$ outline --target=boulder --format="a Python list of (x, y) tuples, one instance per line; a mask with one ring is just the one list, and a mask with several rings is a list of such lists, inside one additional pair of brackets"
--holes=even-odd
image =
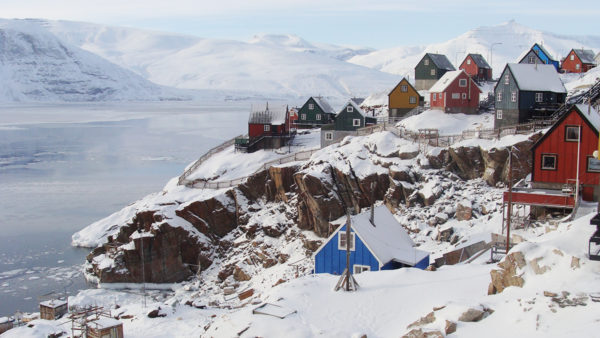
[(433, 323), (436, 319), (434, 312), (430, 312), (430, 313), (416, 321), (408, 325), (407, 328), (408, 329), (415, 327), (418, 327), (423, 326), (427, 324)]
[(233, 271), (233, 278), (237, 281), (247, 281), (251, 279), (250, 275), (248, 274), (243, 270), (240, 267), (236, 266)]
[(461, 178), (461, 179), (466, 180), (474, 179), (482, 177), (485, 170), (480, 148), (478, 147), (459, 147), (457, 148), (449, 148), (450, 156), (452, 160), (451, 164), (449, 165), (449, 169)]
[(468, 310), (461, 314), (458, 320), (464, 322), (476, 322), (480, 321), (483, 317), (485, 312), (481, 310), (472, 308), (469, 308)]
[(445, 335), (448, 335), (456, 332), (457, 326), (458, 325), (454, 322), (446, 320), (445, 323)]
[(467, 200), (462, 200), (464, 201), (459, 202), (456, 207), (455, 218), (460, 221), (464, 221), (469, 220), (472, 218), (472, 206), (471, 202)]
[(428, 331), (424, 331), (423, 329), (419, 328), (417, 329), (413, 329), (401, 337), (404, 338), (443, 338), (444, 336), (440, 331), (436, 330)]
[(488, 294), (492, 294), (501, 293), (506, 287), (513, 286), (522, 287), (524, 284), (524, 279), (517, 275), (517, 270), (525, 267), (526, 263), (523, 254), (518, 251), (511, 253), (502, 260), (498, 265), (499, 269), (490, 270), (491, 278), (491, 282), (488, 290)]

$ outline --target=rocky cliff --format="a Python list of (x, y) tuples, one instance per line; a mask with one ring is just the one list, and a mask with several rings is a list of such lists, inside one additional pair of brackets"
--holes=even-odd
[[(357, 212), (375, 202), (383, 203), (393, 210), (402, 210), (407, 221), (427, 226), (413, 226), (412, 232), (442, 233), (443, 223), (456, 212), (454, 196), (463, 196), (460, 185), (473, 181), (476, 186), (488, 185), (492, 187), (506, 183), (508, 150), (500, 147), (462, 146), (450, 148), (433, 148), (423, 152), (407, 141), (395, 138), (390, 132), (383, 135), (349, 139), (340, 145), (323, 149), (306, 162), (271, 168), (256, 174), (237, 187), (215, 191), (202, 191), (176, 186), (173, 180), (162, 193), (152, 195), (122, 210), (122, 217), (110, 217), (101, 222), (105, 244), (94, 249), (88, 257), (87, 273), (102, 282), (149, 282), (157, 283), (181, 281), (195, 274), (199, 275), (208, 270), (218, 271), (218, 279), (245, 280), (250, 277), (248, 270), (266, 268), (286, 261), (290, 253), (283, 248), (292, 241), (301, 241), (307, 257), (318, 247), (320, 241), (305, 233), (310, 231), (323, 239), (334, 230), (330, 222), (344, 215), (347, 209)], [(531, 170), (530, 148), (538, 134), (514, 145), (513, 176), (517, 179), (525, 177)], [(487, 214), (484, 205), (472, 211), (469, 203), (468, 217)], [(429, 214), (417, 215), (409, 210), (419, 207), (430, 208)], [(246, 265), (231, 258), (241, 252), (247, 253)], [(276, 245), (256, 238), (280, 239)], [(443, 196), (447, 203), (437, 201)]]

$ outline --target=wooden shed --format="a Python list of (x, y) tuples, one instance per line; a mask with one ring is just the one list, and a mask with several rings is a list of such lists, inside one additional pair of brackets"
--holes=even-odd
[(346, 266), (346, 246), (350, 244), (350, 265), (353, 273), (360, 273), (366, 271), (390, 270), (405, 267), (413, 267), (424, 269), (429, 265), (429, 253), (416, 248), (414, 243), (404, 228), (398, 222), (384, 204), (375, 208), (373, 223), (370, 218), (370, 211), (351, 216), (351, 235), (348, 241), (346, 237), (346, 224), (340, 225), (313, 255), (315, 267), (314, 272), (319, 273), (342, 274)]
[(53, 300), (44, 301), (39, 303), (40, 313), (40, 318), (48, 320), (55, 320), (60, 318), (68, 312), (68, 303), (66, 300), (52, 299)]
[(577, 49), (572, 49), (562, 62), (561, 68), (564, 72), (573, 73), (584, 73), (597, 66), (593, 50)]
[(478, 112), (479, 108), (479, 98), (482, 91), (473, 80), (467, 74), (464, 70), (446, 72), (443, 77), (430, 89), (430, 107), (433, 109), (439, 109), (449, 113), (458, 113), (473, 114)]
[(405, 77), (403, 78), (388, 95), (388, 99), (389, 117), (402, 117), (415, 109), (424, 105), (424, 99)]
[(111, 318), (103, 317), (99, 317), (98, 319), (91, 321), (87, 323), (87, 338), (124, 338), (123, 329), (123, 324), (118, 320)]
[(485, 59), (481, 54), (468, 54), (459, 67), (459, 69), (463, 70), (472, 78), (477, 81), (492, 81), (492, 69)]

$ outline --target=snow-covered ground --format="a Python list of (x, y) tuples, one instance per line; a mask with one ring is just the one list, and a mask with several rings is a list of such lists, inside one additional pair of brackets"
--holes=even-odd
[(429, 128), (438, 129), (440, 135), (453, 135), (460, 134), (463, 130), (474, 129), (484, 129), (493, 128), (494, 118), (493, 114), (489, 113), (477, 114), (478, 115), (466, 114), (447, 114), (442, 111), (432, 109), (434, 110), (427, 110), (420, 114), (405, 119), (398, 123), (397, 125), (413, 131), (417, 131), (421, 128)]

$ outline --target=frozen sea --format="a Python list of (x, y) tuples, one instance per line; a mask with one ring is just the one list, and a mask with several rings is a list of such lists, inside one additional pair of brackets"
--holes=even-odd
[(65, 104), (49, 105), (0, 105), (0, 316), (13, 314), (15, 310), (36, 311), (39, 296), (55, 291), (73, 293), (87, 286), (80, 271), (89, 249), (70, 247), (70, 238), (73, 233), (93, 222), (110, 214), (146, 195), (161, 189), (169, 179), (182, 173), (185, 166), (216, 145), (246, 131), (250, 102), (217, 102), (213, 103), (162, 102), (158, 103)]

